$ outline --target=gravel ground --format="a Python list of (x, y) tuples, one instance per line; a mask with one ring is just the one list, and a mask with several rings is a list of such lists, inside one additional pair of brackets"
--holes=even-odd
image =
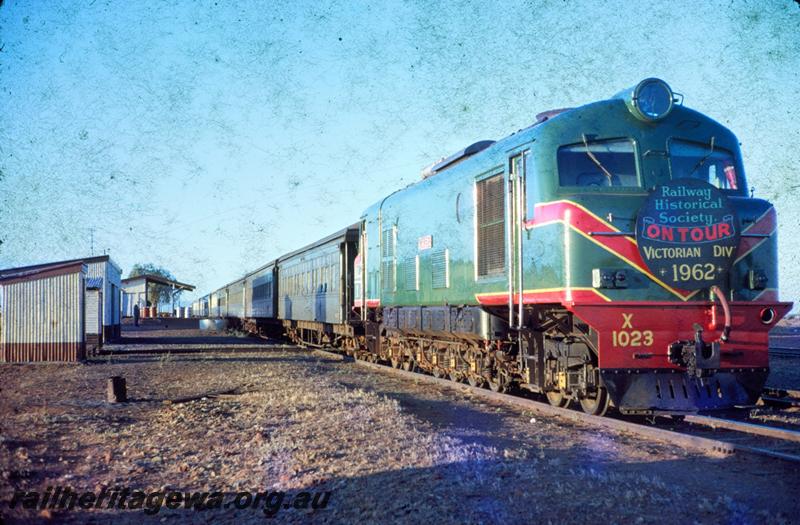
[(768, 378), (766, 386), (772, 388), (791, 390), (800, 390), (800, 354), (796, 357), (770, 355), (770, 374)]
[[(0, 365), (1, 386), (0, 407), (0, 501), (0, 511), (7, 522), (39, 521), (138, 523), (144, 521), (171, 523), (262, 522), (265, 514), (259, 509), (168, 510), (149, 516), (142, 511), (81, 510), (42, 512), (7, 508), (15, 490), (45, 490), (49, 486), (69, 486), (80, 492), (122, 487), (149, 492), (163, 489), (223, 491), (228, 499), (239, 491), (285, 491), (287, 500), (300, 492), (331, 493), (324, 510), (280, 509), (274, 519), (281, 522), (516, 523), (546, 522), (619, 523), (790, 523), (798, 517), (800, 481), (795, 464), (746, 456), (722, 459), (554, 419), (550, 420), (475, 398), (462, 391), (405, 381), (293, 348), (266, 346), (259, 352), (199, 352), (192, 343), (170, 345), (171, 350), (194, 348), (195, 353), (113, 356), (82, 365)], [(107, 377), (124, 375), (132, 402), (116, 405), (104, 403)], [(238, 344), (227, 337), (218, 341), (221, 347)]]
[(767, 387), (795, 390), (800, 390), (800, 319), (793, 318), (788, 320), (784, 319), (770, 332), (770, 347), (797, 349), (797, 356), (779, 355), (770, 355), (770, 375), (767, 382)]

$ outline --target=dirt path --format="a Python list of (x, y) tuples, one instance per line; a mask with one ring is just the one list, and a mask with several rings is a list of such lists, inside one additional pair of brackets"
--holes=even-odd
[[(224, 491), (227, 495), (244, 490), (280, 490), (290, 495), (306, 491), (331, 492), (325, 510), (280, 509), (278, 521), (344, 523), (355, 521), (509, 523), (553, 522), (684, 523), (789, 523), (798, 515), (800, 479), (793, 464), (748, 457), (719, 459), (554, 420), (547, 421), (446, 388), (399, 380), (346, 363), (287, 348), (265, 349), (258, 353), (135, 355), (98, 360), (87, 365), (1, 365), (0, 422), (1, 513), (11, 522), (35, 517), (78, 523), (88, 519), (119, 522), (262, 522), (265, 514), (260, 509), (172, 510), (164, 508), (150, 517), (141, 511), (77, 510), (46, 513), (7, 508), (14, 491), (69, 485), (76, 490), (100, 493), (103, 488), (127, 487), (148, 492), (164, 489)], [(125, 376), (133, 402), (117, 406), (105, 404), (105, 381), (111, 375)], [(197, 396), (205, 392), (230, 392), (216, 397), (166, 405), (166, 400)]]

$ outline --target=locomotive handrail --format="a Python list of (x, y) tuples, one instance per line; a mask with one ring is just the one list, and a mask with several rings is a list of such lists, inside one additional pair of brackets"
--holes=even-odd
[(619, 231), (621, 232), (589, 232), (590, 237), (591, 236), (626, 236), (635, 237), (635, 233), (633, 232), (623, 232)]

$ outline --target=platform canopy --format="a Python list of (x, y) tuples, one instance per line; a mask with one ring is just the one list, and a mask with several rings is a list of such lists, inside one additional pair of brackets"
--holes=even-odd
[(130, 286), (144, 283), (145, 287), (149, 284), (154, 284), (163, 285), (172, 288), (176, 291), (179, 290), (191, 292), (195, 290), (195, 286), (193, 285), (183, 283), (153, 274), (143, 274), (138, 276), (124, 279), (121, 281), (124, 288)]
[(175, 302), (175, 297), (178, 292), (185, 291), (191, 292), (195, 290), (195, 286), (153, 274), (143, 274), (133, 277), (122, 279), (121, 284), (124, 292), (123, 301), (123, 314), (128, 317), (133, 316), (134, 310), (134, 305), (137, 304), (141, 307), (148, 305), (147, 295), (151, 285), (165, 286), (170, 289), (172, 309), (174, 312)]

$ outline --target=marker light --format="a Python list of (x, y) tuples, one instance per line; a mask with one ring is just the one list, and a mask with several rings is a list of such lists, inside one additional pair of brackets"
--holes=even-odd
[(633, 90), (631, 99), (635, 115), (642, 120), (651, 121), (659, 120), (667, 115), (671, 111), (674, 100), (674, 96), (672, 91), (668, 84), (662, 80), (657, 78), (649, 78), (640, 82)]

